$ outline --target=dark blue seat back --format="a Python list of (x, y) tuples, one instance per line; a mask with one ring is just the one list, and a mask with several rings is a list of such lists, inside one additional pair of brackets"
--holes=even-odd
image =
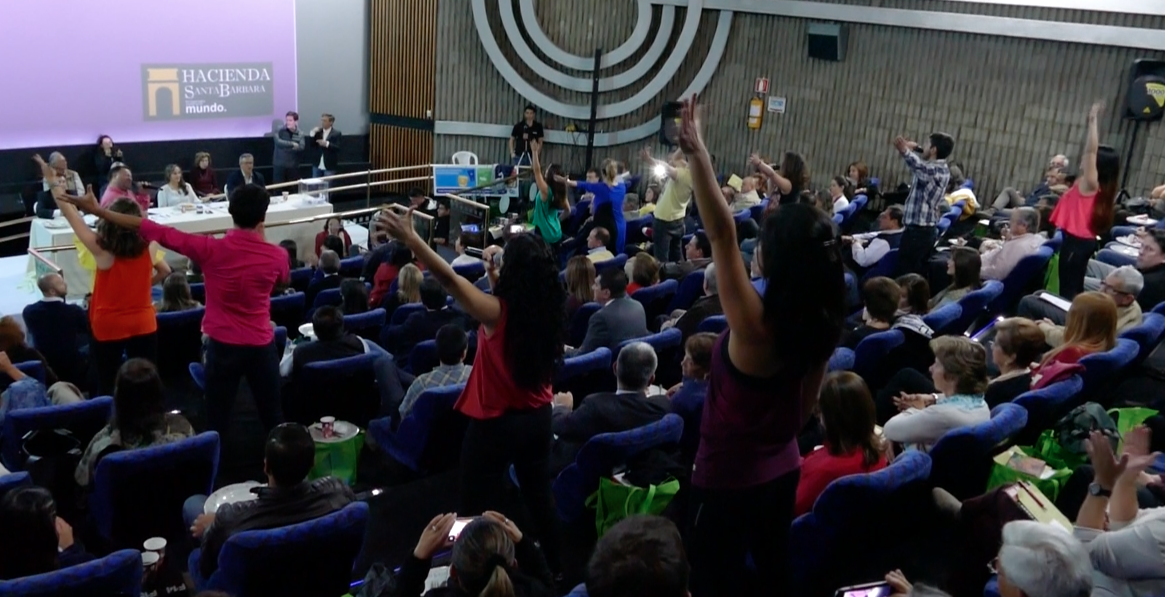
[(1157, 345), (1165, 334), (1165, 317), (1155, 312), (1143, 314), (1143, 319), (1141, 324), (1120, 333), (1120, 337), (1129, 339), (1137, 343), (1139, 350), (1138, 355), (1134, 362), (1138, 362), (1145, 359)]
[(985, 315), (996, 315), (987, 311), (987, 306), (1002, 294), (1004, 288), (1001, 282), (994, 280), (988, 280), (978, 289), (969, 293), (957, 302), (962, 310), (961, 318), (954, 324), (954, 333), (963, 333), (973, 326), (979, 318)]
[(143, 569), (140, 552), (134, 549), (125, 549), (110, 554), (100, 559), (42, 574), (6, 581), (0, 580), (0, 595), (7, 597), (52, 597), (117, 596), (140, 597)]
[(892, 249), (864, 273), (861, 278), (862, 283), (869, 279), (880, 276), (893, 278), (897, 267), (898, 259), (898, 249)]
[(598, 312), (602, 306), (595, 302), (591, 302), (581, 305), (571, 317), (569, 326), (568, 337), (568, 343), (572, 346), (577, 347), (581, 345), (585, 338), (591, 316)]
[(318, 292), (315, 297), (311, 306), (312, 311), (318, 309), (324, 306), (340, 306), (342, 303), (342, 296), (339, 288), (329, 288)]
[(572, 392), (573, 396), (581, 397), (613, 387), (612, 352), (607, 348), (601, 347), (591, 352), (564, 359), (557, 371), (554, 382), (554, 388), (556, 392)]
[(678, 309), (685, 310), (689, 309), (696, 300), (704, 295), (704, 285), (705, 271), (702, 269), (693, 271), (685, 276), (679, 281), (679, 285), (667, 309), (669, 313)]
[(380, 399), (376, 386), (374, 367), (377, 360), (383, 356), (373, 351), (359, 355), (326, 361), (319, 361), (306, 364), (293, 374), (293, 391), (283, 399), (285, 419), (309, 425), (323, 416), (334, 416), (338, 419), (351, 422), (361, 427), (366, 427), (369, 421), (379, 413)]
[(929, 313), (923, 317), (923, 321), (932, 329), (937, 336), (961, 333), (963, 330), (956, 331), (957, 325), (961, 318), (963, 313), (962, 307), (957, 303), (949, 303)]
[(465, 384), (427, 389), (417, 399), (412, 409), (393, 432), (393, 421), (388, 417), (373, 420), (369, 425), (369, 432), (378, 446), (399, 463), (418, 473), (457, 465), (467, 420), (452, 408), (464, 390)]
[(698, 332), (708, 332), (718, 334), (722, 333), (727, 327), (727, 320), (725, 315), (714, 315), (706, 318), (699, 323), (698, 328)]
[(664, 387), (668, 387), (680, 381), (680, 372), (679, 364), (682, 359), (682, 332), (674, 327), (645, 337), (630, 339), (620, 343), (614, 352), (613, 358), (617, 359), (619, 350), (634, 342), (644, 342), (652, 346), (657, 354), (658, 364), (656, 372), (656, 383)]
[(378, 308), (362, 313), (343, 316), (344, 327), (349, 332), (370, 340), (374, 340), (378, 338), (379, 331), (386, 324), (386, 311), (382, 308)]
[(1081, 375), (1073, 375), (1067, 379), (1055, 382), (1037, 390), (1030, 390), (1015, 398), (1011, 403), (1024, 408), (1028, 412), (1027, 422), (1023, 431), (1015, 440), (1018, 445), (1034, 445), (1043, 431), (1052, 427), (1073, 408), (1081, 403), (1080, 394), (1084, 384)]
[(164, 348), (158, 351), (156, 365), (164, 377), (169, 378), (176, 375), (180, 376), (190, 362), (200, 361), (202, 346), (202, 322), (205, 312), (204, 306), (185, 311), (156, 314), (158, 346)]
[(667, 307), (679, 286), (679, 282), (675, 280), (665, 280), (653, 286), (641, 288), (631, 295), (632, 299), (640, 303), (644, 309), (647, 322), (651, 323), (666, 311)]
[(424, 305), (418, 302), (399, 305), (389, 320), (389, 326), (398, 326), (404, 323), (407, 318), (413, 314), (424, 311), (425, 309)]
[(993, 455), (1009, 446), (1025, 427), (1028, 419), (1026, 409), (1016, 404), (1007, 403), (996, 406), (992, 411), (990, 420), (977, 425), (957, 428), (948, 432), (934, 444), (930, 452), (933, 463), (931, 480), (934, 486), (943, 488), (959, 499), (964, 500), (982, 494), (985, 490), (993, 463)]
[(32, 482), (30, 475), (26, 472), (18, 472), (0, 475), (0, 498), (2, 498), (7, 492), (17, 488), (31, 486)]
[(365, 264), (365, 257), (362, 255), (355, 256), (341, 259), (339, 274), (344, 277), (349, 278), (360, 278)]
[(206, 291), (205, 288), (205, 283), (190, 283), (191, 297), (192, 299), (201, 303), (205, 304)]
[(1045, 270), (1055, 251), (1045, 243), (1036, 253), (1022, 258), (1008, 275), (1002, 280), (1003, 288), (1002, 292), (988, 304), (987, 311), (991, 313), (999, 313), (1010, 312), (1023, 296), (1037, 285), (1042, 285)]
[(309, 267), (304, 267), (290, 270), (290, 286), (295, 290), (301, 292), (305, 292), (310, 284), (312, 278), (314, 274), (313, 268)]
[(21, 449), (22, 439), (29, 431), (63, 429), (71, 432), (75, 438), (84, 443), (104, 427), (112, 415), (113, 402), (111, 397), (105, 396), (67, 405), (20, 409), (8, 412), (0, 429), (0, 460), (6, 469), (14, 472), (24, 470), (24, 456)]
[(1118, 338), (1115, 348), (1105, 352), (1090, 354), (1080, 359), (1079, 363), (1085, 367), (1082, 376), (1084, 384), (1083, 392), (1088, 396), (1112, 380), (1136, 359), (1140, 351), (1137, 343), (1132, 340), (1124, 338)]
[(902, 331), (893, 329), (883, 332), (875, 333), (861, 340), (854, 351), (854, 358), (853, 371), (867, 380), (882, 377), (878, 374), (878, 370), (891, 350), (900, 346), (905, 342), (905, 337)]
[(290, 329), (298, 329), (298, 325), (302, 322), (306, 307), (305, 302), (305, 294), (301, 292), (294, 293), (270, 298), (271, 319), (278, 325)]

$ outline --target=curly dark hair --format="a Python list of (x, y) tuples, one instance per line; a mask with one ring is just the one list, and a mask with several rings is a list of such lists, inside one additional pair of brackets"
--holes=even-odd
[[(96, 230), (100, 247), (119, 258), (132, 258), (140, 256), (148, 248), (148, 244), (136, 229), (122, 227), (105, 220), (99, 220)], [(138, 204), (130, 199), (122, 198), (113, 202), (109, 208), (111, 212), (141, 217), (143, 215)]]
[(566, 292), (560, 280), (556, 257), (543, 239), (536, 235), (526, 233), (511, 237), (505, 248), (503, 264), (494, 293), (497, 298), (505, 303), (509, 316), (506, 323), (505, 352), (515, 383), (522, 388), (533, 390), (552, 382), (557, 365), (562, 358), (566, 317)]

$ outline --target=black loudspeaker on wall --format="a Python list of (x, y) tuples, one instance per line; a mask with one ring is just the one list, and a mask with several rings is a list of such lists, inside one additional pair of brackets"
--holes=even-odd
[(682, 104), (679, 102), (667, 102), (663, 107), (661, 111), (661, 123), (659, 135), (659, 144), (672, 147), (678, 146), (678, 131)]
[(826, 23), (809, 23), (807, 29), (807, 35), (808, 57), (837, 62), (844, 61), (846, 52), (847, 38), (847, 29), (844, 24)]
[(1130, 69), (1129, 84), (1126, 95), (1124, 118), (1139, 121), (1149, 122), (1161, 120), (1165, 113), (1165, 61), (1145, 59), (1139, 59), (1134, 61)]

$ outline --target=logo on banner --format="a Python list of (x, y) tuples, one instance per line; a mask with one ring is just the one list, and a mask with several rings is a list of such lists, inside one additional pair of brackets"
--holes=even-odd
[(273, 113), (274, 99), (272, 63), (262, 63), (156, 65), (142, 65), (143, 117), (146, 121), (202, 118), (267, 116)]

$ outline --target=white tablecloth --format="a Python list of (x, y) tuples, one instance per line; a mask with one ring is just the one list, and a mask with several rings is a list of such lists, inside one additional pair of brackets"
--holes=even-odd
[[(273, 197), (266, 218), (266, 239), (274, 244), (287, 239), (296, 241), (300, 260), (304, 260), (313, 253), (316, 234), (325, 228), (322, 221), (285, 225), (288, 221), (332, 213), (334, 208), (328, 203), (304, 203), (305, 196), (291, 195), (285, 203), (278, 197)], [(233, 225), (227, 202), (205, 204), (206, 213), (182, 212), (178, 207), (152, 208), (149, 216), (154, 222), (192, 233), (203, 233), (230, 229)], [(74, 250), (61, 250), (44, 254), (63, 270), (70, 296), (77, 297), (88, 293), (92, 280), (90, 272), (81, 267)], [(55, 220), (33, 220), (30, 233), (30, 247), (73, 246), (75, 237), (72, 230), (63, 219)], [(167, 262), (174, 263), (180, 256), (167, 251)], [(35, 259), (29, 256), (29, 271), (35, 270)]]

